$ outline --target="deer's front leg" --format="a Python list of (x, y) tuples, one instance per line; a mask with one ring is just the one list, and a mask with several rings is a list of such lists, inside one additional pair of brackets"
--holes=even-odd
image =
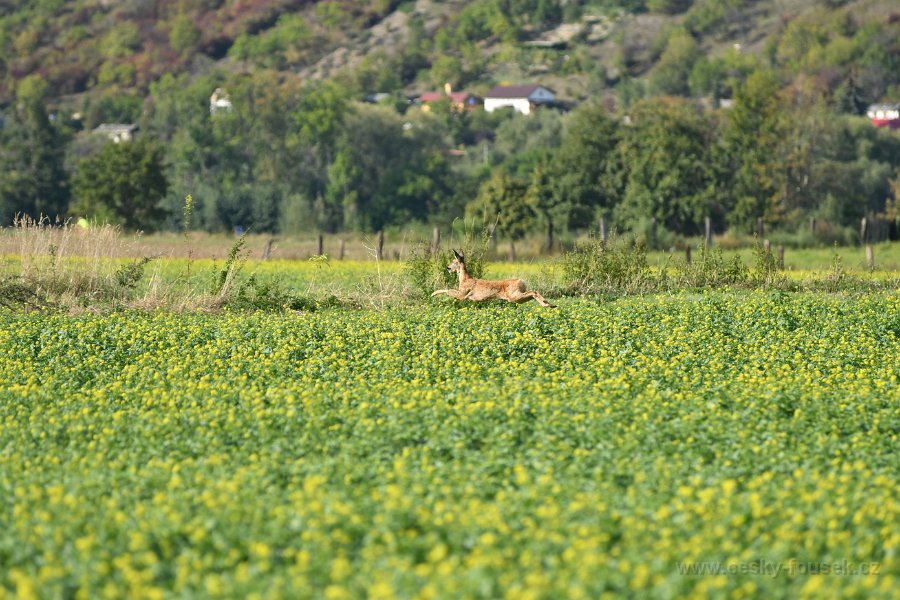
[(455, 299), (459, 300), (464, 299), (465, 293), (460, 290), (456, 289), (445, 289), (443, 290), (437, 290), (431, 294), (432, 297), (436, 296), (440, 294), (445, 294)]

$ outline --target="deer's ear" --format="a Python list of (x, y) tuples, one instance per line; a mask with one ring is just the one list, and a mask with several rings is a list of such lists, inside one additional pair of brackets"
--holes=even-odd
[(462, 253), (458, 252), (454, 249), (453, 252), (456, 258), (460, 261), (464, 261), (464, 258)]

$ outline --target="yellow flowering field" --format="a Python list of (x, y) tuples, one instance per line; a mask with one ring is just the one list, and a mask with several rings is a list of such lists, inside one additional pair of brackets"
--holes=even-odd
[(754, 291), (650, 296), (609, 301), (563, 299), (558, 310), (501, 304), (461, 305), (445, 302), (371, 310), (326, 309), (312, 313), (173, 314), (126, 311), (103, 315), (0, 312), (0, 598), (451, 598), (892, 597), (900, 587), (900, 381), (900, 293), (840, 295)]

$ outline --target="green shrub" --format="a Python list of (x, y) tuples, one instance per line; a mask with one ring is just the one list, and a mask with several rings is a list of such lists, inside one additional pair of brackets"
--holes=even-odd
[(49, 302), (45, 294), (41, 293), (40, 289), (32, 283), (17, 276), (0, 278), (0, 306), (14, 310), (18, 309), (33, 310), (43, 308), (47, 306)]
[(123, 264), (114, 272), (114, 277), (117, 287), (124, 292), (134, 290), (137, 284), (143, 276), (145, 266), (151, 259), (147, 257), (143, 258)]
[(235, 291), (225, 301), (225, 307), (236, 310), (267, 311), (276, 312), (286, 310), (313, 312), (320, 309), (346, 306), (347, 305), (333, 294), (320, 299), (297, 294), (286, 287), (276, 279), (259, 279), (254, 273), (235, 287)]
[(230, 308), (240, 310), (262, 310), (266, 311), (290, 309), (315, 311), (315, 303), (309, 299), (297, 296), (288, 290), (276, 280), (258, 280), (256, 275), (252, 275), (237, 286), (234, 293), (224, 303)]
[(563, 265), (565, 277), (571, 293), (580, 294), (607, 290), (634, 291), (642, 291), (651, 284), (651, 276), (648, 264), (646, 246), (642, 240), (629, 240), (613, 237), (606, 241), (593, 236), (587, 243), (576, 244), (573, 250), (565, 255)]
[(213, 284), (212, 293), (225, 296), (228, 293), (235, 277), (242, 267), (245, 259), (245, 254), (244, 249), (246, 242), (246, 232), (244, 232), (235, 242), (230, 249), (223, 268), (217, 273)]
[(694, 254), (694, 259), (689, 263), (685, 260), (676, 261), (671, 272), (664, 266), (661, 278), (665, 280), (666, 288), (673, 289), (695, 288), (699, 289), (744, 284), (749, 281), (749, 271), (737, 254), (727, 261), (724, 257), (721, 248), (717, 247), (712, 249), (702, 245), (698, 253)]
[(754, 251), (756, 262), (752, 275), (753, 283), (760, 287), (783, 287), (787, 280), (779, 272), (776, 261), (771, 251), (766, 249), (765, 246), (757, 241)]

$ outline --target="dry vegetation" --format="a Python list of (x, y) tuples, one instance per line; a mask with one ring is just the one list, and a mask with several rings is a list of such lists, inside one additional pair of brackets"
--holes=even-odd
[[(1, 249), (6, 263), (0, 271), (0, 304), (36, 309), (65, 307), (71, 310), (88, 309), (95, 310), (102, 306), (150, 309), (164, 308), (178, 312), (189, 310), (209, 311), (221, 308), (233, 287), (239, 265), (236, 259), (226, 263), (220, 285), (207, 290), (187, 274), (175, 281), (163, 277), (158, 264), (153, 264), (148, 275), (144, 268), (160, 255), (152, 255), (139, 236), (126, 237), (118, 227), (107, 225), (78, 225), (69, 221), (53, 222), (45, 218), (35, 220), (28, 217), (18, 217), (12, 227), (0, 231)], [(137, 293), (138, 283), (147, 276), (148, 283)]]

